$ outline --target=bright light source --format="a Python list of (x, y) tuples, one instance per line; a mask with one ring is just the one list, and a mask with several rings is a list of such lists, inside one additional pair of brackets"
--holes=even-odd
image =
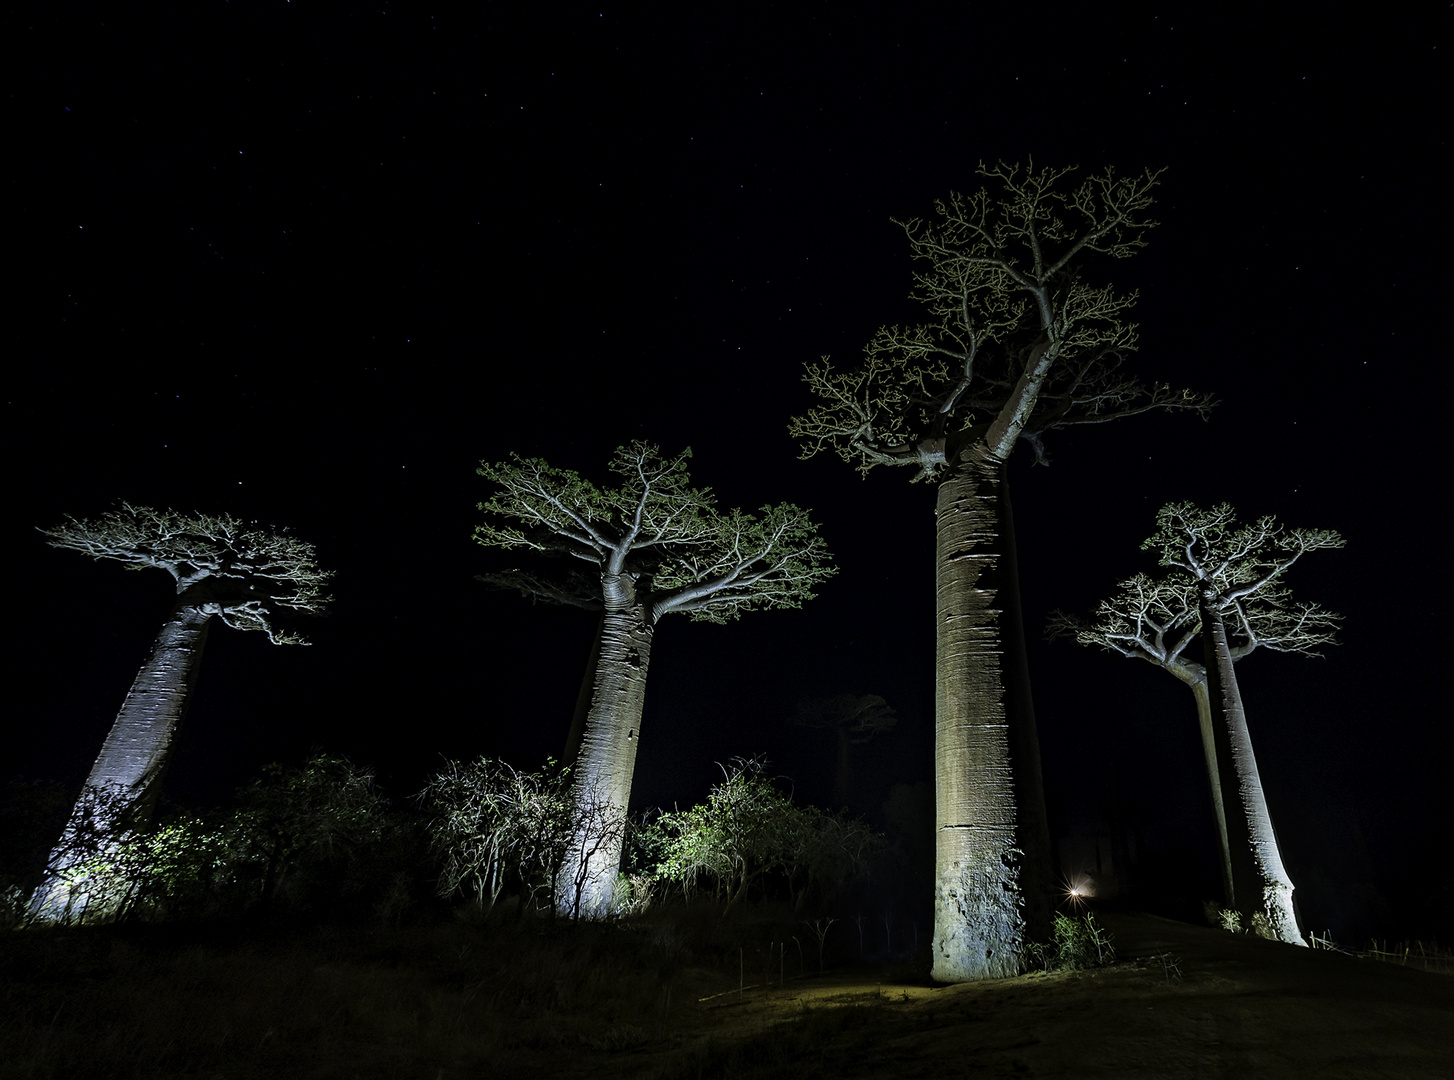
[(1088, 874), (1080, 873), (1062, 881), (1062, 892), (1064, 900), (1073, 908), (1083, 907), (1089, 898), (1093, 898), (1095, 894), (1094, 881)]

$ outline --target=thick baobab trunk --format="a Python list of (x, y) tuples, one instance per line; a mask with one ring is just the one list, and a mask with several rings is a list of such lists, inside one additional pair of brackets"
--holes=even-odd
[(1263, 934), (1291, 944), (1304, 945), (1293, 907), (1294, 888), (1283, 865), (1260, 780), (1225, 629), (1215, 592), (1204, 588), (1200, 601), (1211, 723), (1224, 807), (1235, 906), (1244, 915), (1265, 917), (1269, 925)]
[(202, 605), (180, 602), (156, 639), (104, 743), (59, 842), (52, 851), (44, 881), (32, 896), (29, 917), (38, 923), (96, 922), (114, 917), (126, 900), (125, 885), (108, 872), (107, 859), (128, 834), (146, 825), (154, 809), (164, 773), (190, 693), (195, 685), (211, 615)]
[[(590, 919), (604, 918), (611, 913), (640, 730), (653, 627), (648, 610), (635, 596), (628, 583), (607, 584), (607, 607), (601, 625), (592, 698), (573, 763), (572, 792), (576, 823), (560, 876), (556, 907), (561, 914)], [(613, 589), (624, 594), (613, 600)]]
[(939, 489), (936, 528), (937, 689), (936, 700), (936, 867), (933, 978), (950, 983), (1013, 975), (1023, 970), (1030, 941), (1049, 932), (1049, 843), (1019, 601), (1013, 531), (1003, 463), (975, 443), (956, 457)]
[(586, 666), (561, 761), (564, 767), (573, 767), (580, 748), (595, 689), (597, 664), (600, 653), (605, 620), (604, 612), (598, 622), (596, 633), (589, 652)]

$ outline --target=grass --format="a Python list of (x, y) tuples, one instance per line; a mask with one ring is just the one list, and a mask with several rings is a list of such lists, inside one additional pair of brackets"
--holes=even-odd
[(1356, 952), (1357, 956), (1410, 967), (1437, 974), (1454, 974), (1454, 953), (1434, 943), (1420, 941), (1404, 942), (1391, 946), (1386, 942), (1375, 941), (1370, 943), (1369, 949)]
[(797, 1016), (745, 1037), (732, 1039), (714, 1038), (686, 1051), (677, 1062), (658, 1074), (659, 1080), (804, 1080), (832, 1074), (822, 1060), (824, 1046), (836, 1046), (877, 1029), (882, 1022), (887, 1000), (881, 992), (871, 995), (855, 995), (853, 1000), (802, 1008)]
[[(103, 1078), (420, 1077), (505, 1076), (550, 1071), (611, 1055), (683, 1062), (681, 1075), (768, 1075), (752, 1071), (722, 1073), (715, 1059), (767, 1054), (768, 1048), (702, 1049), (700, 1000), (738, 989), (744, 953), (748, 980), (776, 985), (784, 974), (802, 978), (790, 931), (801, 928), (785, 913), (746, 908), (725, 920), (709, 904), (663, 910), (614, 924), (550, 924), (541, 919), (440, 912), (415, 926), (293, 926), (221, 921), (188, 925), (134, 924), (19, 931), (0, 935), (0, 1078)], [(820, 1027), (851, 1023), (836, 1005), (825, 1020), (807, 1016), (774, 1053), (810, 1044)]]
[[(744, 909), (725, 921), (708, 905), (658, 911), (619, 924), (550, 925), (540, 920), (443, 914), (407, 927), (217, 923), (189, 925), (124, 925), (0, 933), (0, 1078), (38, 1078), (289, 1078), (479, 1077), (619, 1075), (679, 1080), (803, 1080), (832, 1075), (831, 1062), (867, 1061), (889, 1031), (906, 1036), (931, 1019), (882, 991), (813, 995), (814, 973), (784, 970), (781, 943), (795, 926), (788, 916)], [(1053, 967), (1067, 971), (1110, 962), (1110, 942), (1090, 918), (1058, 923)], [(1449, 952), (1416, 943), (1361, 954), (1429, 970), (1451, 970)], [(1181, 960), (1168, 952), (1140, 963), (1168, 985), (1181, 982)], [(927, 984), (927, 971), (869, 973), (906, 986)], [(738, 994), (744, 953), (747, 982), (759, 981), (759, 990)]]
[(459, 921), (401, 930), (250, 930), (221, 926), (187, 930), (156, 927), (102, 927), (5, 934), (0, 945), (0, 1077), (311, 1076), (484, 1075), (497, 1060), (572, 1049), (612, 1052), (639, 1047), (663, 1036), (674, 991), (682, 1001), (703, 978), (684, 969), (669, 926), (632, 931), (608, 926), (561, 926), (547, 933), (538, 923)]
[[(710, 1000), (735, 1009), (742, 980), (767, 988), (812, 977), (790, 942), (796, 923), (784, 912), (744, 909), (725, 921), (709, 904), (660, 911), (615, 924), (548, 924), (540, 919), (453, 914), (417, 926), (292, 926), (220, 921), (187, 925), (129, 924), (0, 933), (0, 1078), (98, 1078), (409, 1077), (502, 1076), (559, 1069), (560, 1064), (615, 1055), (667, 1077), (812, 1077), (825, 1045), (841, 1046), (882, 1016), (887, 1001), (881, 993), (823, 1000), (760, 1032), (701, 1029), (701, 1006)], [(1077, 919), (1058, 927), (1057, 966), (1071, 968), (1107, 962), (1108, 942), (1092, 919)]]

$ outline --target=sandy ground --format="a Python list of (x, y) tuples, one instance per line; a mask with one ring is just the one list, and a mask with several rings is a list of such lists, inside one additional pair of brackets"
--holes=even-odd
[[(672, 1047), (659, 1044), (576, 1063), (576, 1075), (729, 1075), (824, 1077), (1112, 1077), (1281, 1078), (1384, 1077), (1409, 1080), (1454, 1078), (1454, 978), (1335, 953), (1302, 949), (1144, 915), (1108, 914), (1100, 918), (1115, 936), (1119, 962), (1111, 968), (945, 987), (880, 980), (872, 973), (819, 977), (693, 1003), (674, 1017)], [(820, 1032), (811, 1038), (795, 1037), (814, 1011), (861, 1005), (841, 1031)], [(734, 1048), (751, 1061), (723, 1069)], [(1174, 957), (1180, 979), (1157, 957)]]

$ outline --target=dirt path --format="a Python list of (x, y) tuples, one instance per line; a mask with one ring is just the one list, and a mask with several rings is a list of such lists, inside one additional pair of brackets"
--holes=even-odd
[[(616, 1055), (601, 1075), (664, 1075), (836, 1077), (1176, 1077), (1292, 1080), (1362, 1077), (1444, 1080), (1454, 1076), (1454, 978), (1328, 952), (1315, 952), (1142, 915), (1105, 915), (1102, 920), (1115, 936), (1119, 960), (1113, 968), (939, 988), (877, 980), (870, 972), (803, 982), (700, 1002), (683, 1018), (676, 1047)], [(1170, 954), (1181, 971), (1179, 980), (1158, 957)]]

